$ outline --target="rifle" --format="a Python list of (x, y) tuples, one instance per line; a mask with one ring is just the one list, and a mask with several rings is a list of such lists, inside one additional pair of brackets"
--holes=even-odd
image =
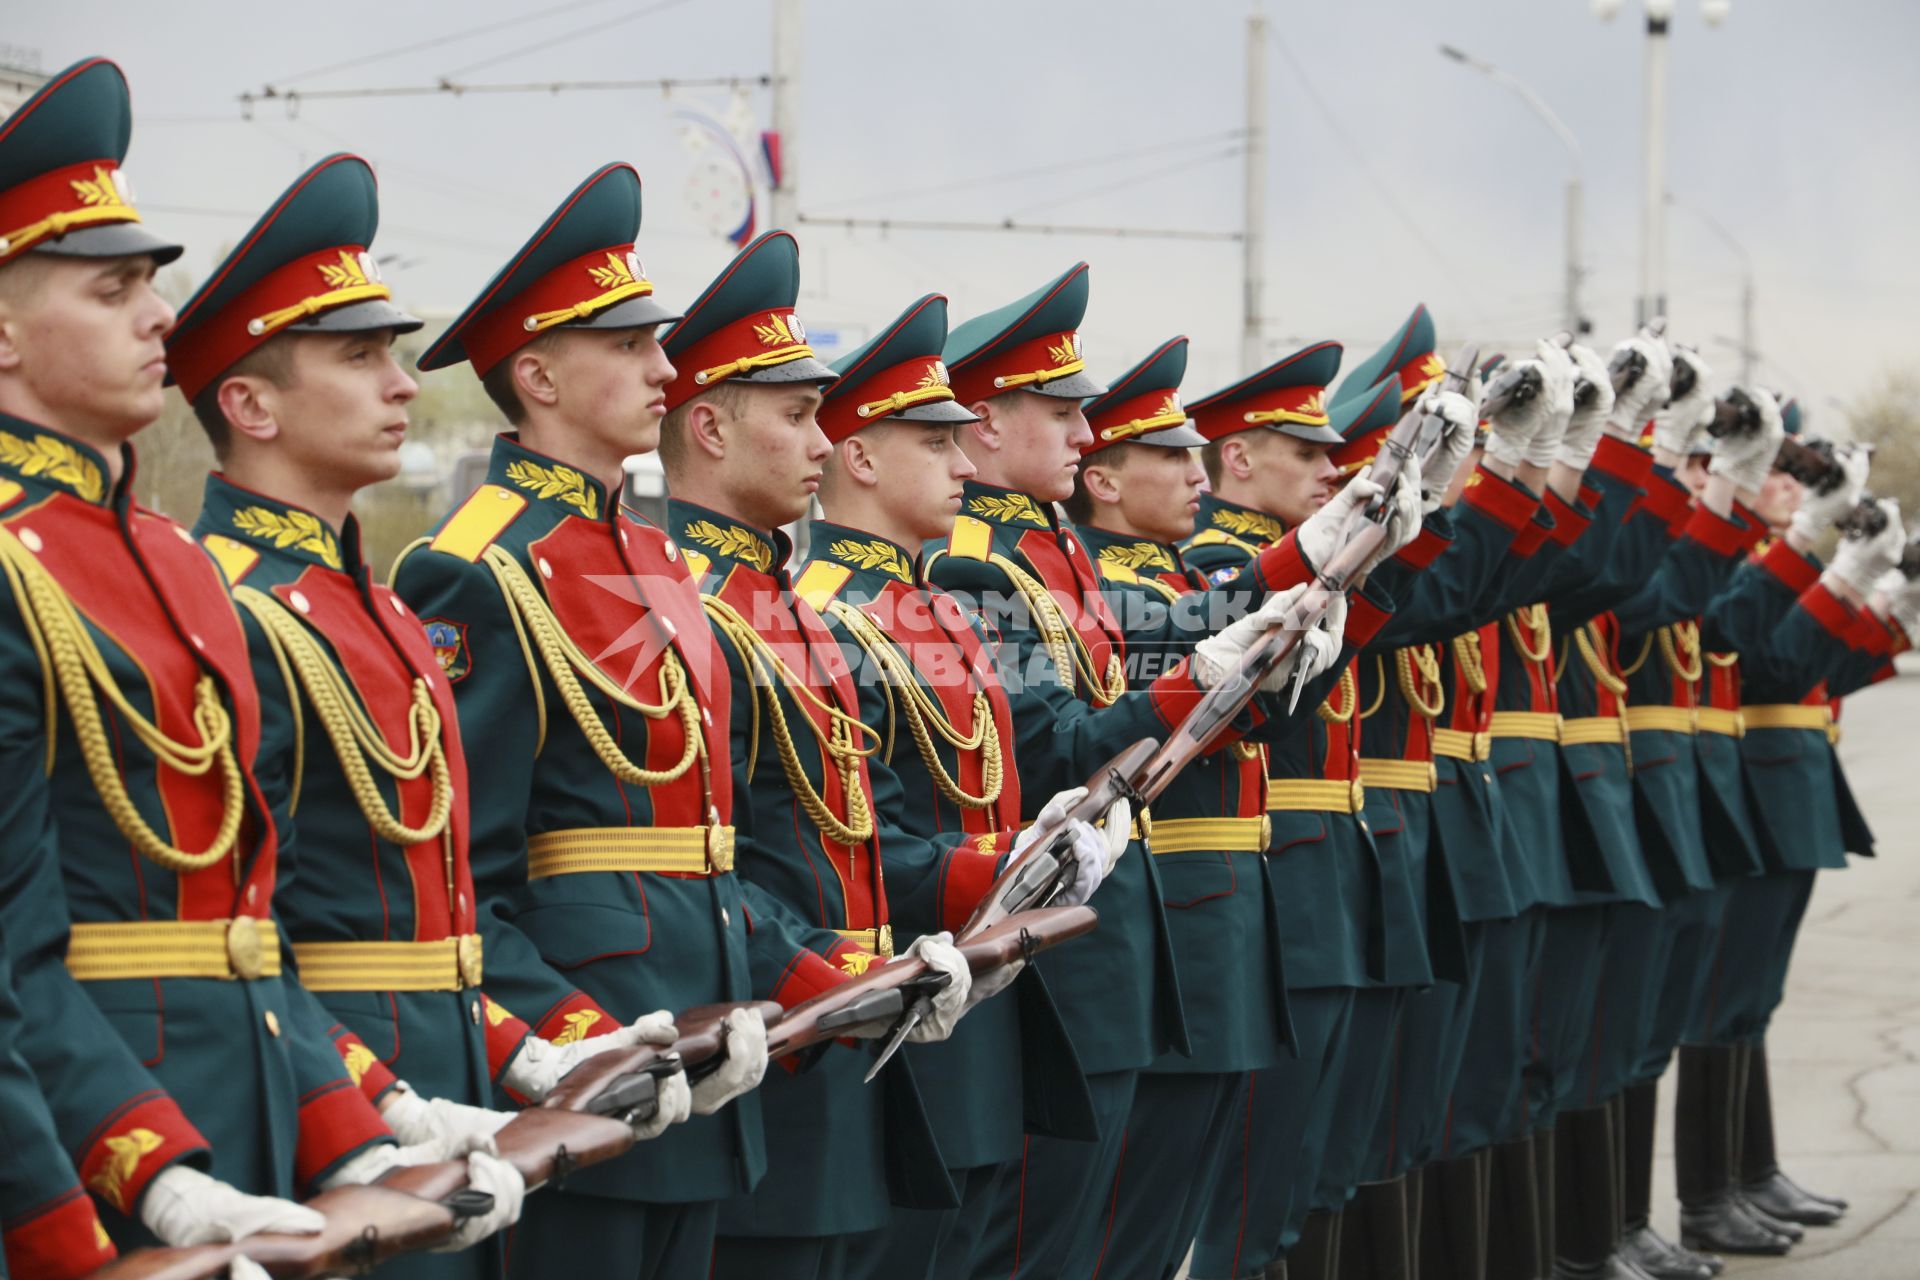
[(1909, 581), (1920, 579), (1920, 531), (1917, 531), (1909, 540), (1903, 550), (1902, 556), (1897, 566), (1902, 575)]
[(680, 1012), (674, 1019), (680, 1037), (669, 1047), (640, 1045), (593, 1056), (569, 1072), (539, 1106), (543, 1110), (645, 1120), (654, 1113), (658, 1081), (682, 1069), (693, 1083), (717, 1070), (725, 1059), (728, 1014), (737, 1008), (759, 1009), (770, 1026), (781, 1013), (781, 1006), (768, 1000), (703, 1005)]
[[(1645, 373), (1647, 366), (1644, 354), (1629, 348), (1616, 353), (1609, 362), (1608, 369), (1616, 395), (1634, 386)], [(1664, 334), (1667, 320), (1662, 316), (1649, 320), (1642, 330), (1647, 336), (1657, 338)]]
[[(1509, 368), (1490, 384), (1483, 395), (1479, 410), (1480, 419), (1486, 420), (1535, 398), (1542, 390), (1542, 379), (1538, 366), (1532, 362), (1525, 362)], [(1589, 404), (1597, 393), (1597, 388), (1583, 376), (1575, 382), (1575, 406)], [(1550, 340), (1564, 350), (1572, 346), (1573, 336), (1570, 331), (1560, 331)]]
[(1829, 440), (1818, 438), (1804, 440), (1788, 435), (1783, 440), (1773, 463), (1773, 469), (1785, 473), (1816, 493), (1824, 495), (1832, 492), (1845, 482), (1844, 470), (1839, 466), (1835, 447)]
[[(1163, 744), (1153, 739), (1139, 740), (1104, 764), (1086, 784), (1087, 794), (1061, 821), (1030, 838), (1023, 853), (1001, 872), (957, 937), (963, 941), (983, 934), (1015, 914), (1044, 905), (1078, 877), (1068, 825), (1072, 820), (1096, 821), (1118, 800), (1127, 799), (1137, 811), (1160, 794), (1188, 763), (1201, 754), (1253, 698), (1261, 681), (1298, 646), (1301, 635), (1322, 619), (1336, 594), (1343, 593), (1384, 540), (1387, 502), (1405, 459), (1430, 453), (1446, 424), (1437, 416), (1416, 411), (1404, 416), (1389, 433), (1373, 464), (1372, 479), (1383, 487), (1382, 497), (1353, 515), (1342, 544), (1289, 615), (1256, 640), (1217, 685), (1208, 690)], [(1475, 366), (1477, 350), (1468, 346), (1446, 372), (1446, 389), (1462, 393)], [(1303, 669), (1293, 683), (1289, 711), (1295, 709), (1304, 684)]]
[(432, 1247), (451, 1239), (459, 1219), (491, 1207), (491, 1198), (483, 1193), (459, 1193), (485, 1202), (469, 1199), (456, 1206), (424, 1199), (381, 1185), (353, 1185), (326, 1191), (305, 1203), (326, 1216), (325, 1227), (315, 1235), (261, 1234), (233, 1243), (139, 1250), (91, 1274), (104, 1280), (200, 1280), (223, 1276), (234, 1258), (244, 1256), (265, 1268), (277, 1280), (317, 1280), (321, 1277), (364, 1275), (393, 1256)]
[[(786, 1057), (876, 1023), (897, 1023), (910, 1014), (915, 1000), (930, 998), (947, 984), (946, 975), (930, 972), (924, 962), (914, 957), (896, 957), (786, 1010), (769, 1032), (768, 1051), (771, 1058)], [(1009, 915), (987, 928), (955, 942), (971, 973), (977, 976), (1017, 961), (1026, 961), (1040, 952), (1092, 931), (1099, 917), (1090, 906), (1063, 908), (1040, 908)], [(871, 1080), (890, 1053), (881, 1056), (867, 1078)]]
[(1868, 539), (1876, 537), (1887, 529), (1889, 517), (1878, 500), (1871, 492), (1863, 492), (1854, 508), (1836, 522), (1835, 527), (1843, 537), (1850, 539)]

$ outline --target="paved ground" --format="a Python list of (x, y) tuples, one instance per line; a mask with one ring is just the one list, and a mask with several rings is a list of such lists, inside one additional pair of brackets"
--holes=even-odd
[[(1902, 676), (1851, 698), (1845, 712), (1841, 754), (1851, 783), (1877, 834), (1879, 857), (1821, 877), (1797, 948), (1787, 999), (1768, 1036), (1782, 1166), (1805, 1186), (1847, 1198), (1853, 1207), (1839, 1226), (1813, 1232), (1788, 1258), (1735, 1261), (1727, 1276), (1788, 1277), (1798, 1280), (1912, 1280), (1920, 1277), (1920, 856), (1920, 662)], [(1656, 1223), (1670, 1233), (1675, 1229), (1669, 1126), (1663, 1121), (1661, 1159), (1656, 1182)], [(1671, 1103), (1671, 1075), (1662, 1102)]]

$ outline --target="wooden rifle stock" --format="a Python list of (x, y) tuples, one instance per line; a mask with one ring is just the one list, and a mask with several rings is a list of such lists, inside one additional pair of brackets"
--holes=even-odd
[[(906, 986), (929, 975), (927, 965), (916, 957), (902, 956), (870, 967), (866, 972), (786, 1010), (769, 1032), (768, 1056), (778, 1059), (837, 1038), (864, 1018), (848, 1023), (846, 1019), (869, 1003), (879, 1006), (874, 1018), (896, 1018), (904, 1007)], [(955, 943), (975, 977), (1083, 935), (1094, 929), (1099, 916), (1091, 907), (1031, 909), (1008, 917), (978, 935)], [(883, 999), (891, 993), (898, 998), (896, 1008)]]

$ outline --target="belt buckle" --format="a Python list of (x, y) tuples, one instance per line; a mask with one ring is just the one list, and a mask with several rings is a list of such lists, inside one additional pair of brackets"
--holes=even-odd
[(1263, 853), (1270, 848), (1272, 841), (1272, 821), (1270, 813), (1263, 813), (1259, 819), (1259, 851)]
[(230, 969), (237, 978), (251, 980), (260, 978), (264, 971), (264, 949), (257, 920), (252, 917), (242, 916), (229, 920), (226, 933), (226, 952)]
[(1349, 783), (1349, 802), (1351, 806), (1350, 813), (1359, 813), (1364, 810), (1365, 800), (1364, 784), (1356, 778)]
[(481, 984), (483, 976), (483, 939), (477, 934), (461, 935), (456, 941), (456, 960), (459, 979), (463, 988), (477, 987)]
[(874, 935), (876, 953), (883, 957), (890, 958), (894, 956), (894, 944), (891, 923), (880, 926), (872, 931)]

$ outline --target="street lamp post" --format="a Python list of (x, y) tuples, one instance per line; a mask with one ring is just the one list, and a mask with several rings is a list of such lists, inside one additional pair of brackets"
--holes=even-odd
[(1592, 323), (1583, 315), (1579, 297), (1584, 272), (1580, 262), (1583, 208), (1582, 153), (1577, 139), (1562, 119), (1529, 87), (1492, 64), (1468, 54), (1457, 47), (1443, 44), (1439, 48), (1443, 55), (1482, 74), (1512, 92), (1539, 118), (1567, 149), (1571, 163), (1571, 173), (1566, 182), (1565, 231), (1565, 256), (1563, 290), (1564, 328), (1577, 336), (1590, 332)]
[(1741, 384), (1750, 386), (1753, 382), (1758, 358), (1755, 323), (1755, 296), (1753, 263), (1749, 251), (1721, 222), (1701, 209), (1679, 204), (1669, 197), (1667, 202), (1685, 209), (1696, 217), (1741, 260), (1742, 268), (1740, 340), (1738, 344), (1741, 358)]

